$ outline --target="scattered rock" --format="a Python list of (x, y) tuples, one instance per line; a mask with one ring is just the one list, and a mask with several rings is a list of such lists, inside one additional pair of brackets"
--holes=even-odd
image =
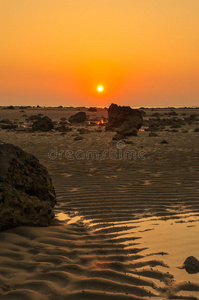
[(7, 109), (14, 110), (15, 108), (15, 107), (11, 105), (7, 107), (3, 107), (3, 109)]
[(159, 135), (158, 134), (154, 132), (150, 132), (149, 135), (149, 137), (159, 137)]
[(196, 128), (192, 131), (195, 132), (199, 132), (199, 128)]
[(15, 130), (17, 132), (26, 132), (27, 130), (27, 128), (22, 126), (18, 126)]
[(19, 126), (16, 124), (10, 123), (12, 124), (0, 124), (0, 128), (3, 129), (15, 129)]
[(3, 124), (12, 124), (12, 121), (8, 119), (2, 119), (1, 121), (0, 119), (0, 123)]
[(74, 138), (74, 142), (75, 141), (83, 140), (83, 137), (81, 136), (77, 136)]
[(199, 272), (199, 262), (194, 256), (190, 256), (188, 257), (187, 257), (183, 265), (183, 266), (189, 274), (195, 274)]
[(46, 117), (42, 117), (35, 121), (32, 125), (32, 130), (35, 131), (42, 131), (46, 132), (49, 131), (54, 128), (54, 125), (52, 121), (49, 117), (45, 116)]
[(169, 132), (174, 132), (174, 133), (179, 131), (176, 129), (171, 129), (173, 130), (169, 130)]
[(118, 140), (116, 141), (125, 139), (127, 138), (123, 135), (116, 133), (112, 138), (112, 140)]
[(75, 123), (85, 123), (83, 122), (87, 121), (87, 116), (85, 112), (78, 112), (77, 114), (70, 116), (68, 120), (70, 121), (68, 122)]
[(19, 109), (22, 110), (27, 109), (27, 106), (19, 106)]
[(170, 126), (171, 130), (173, 128), (181, 128), (181, 125), (179, 124), (174, 124)]
[[(26, 121), (29, 121), (27, 122), (31, 121), (35, 121), (40, 119), (41, 117), (41, 115), (39, 114), (35, 115), (32, 115), (28, 117), (27, 117)], [(25, 114), (24, 116), (26, 116)]]
[(10, 228), (21, 225), (31, 225), (46, 226), (50, 224), (54, 216), (54, 208), (56, 201), (54, 188), (53, 188), (51, 179), (45, 167), (40, 164), (37, 158), (30, 154), (11, 144), (2, 143), (4, 144), (0, 144), (0, 163), (1, 167), (0, 172), (0, 230)]
[(79, 128), (77, 129), (80, 134), (86, 134), (90, 132), (87, 128)]
[(87, 109), (89, 110), (87, 111), (92, 112), (97, 112), (97, 108), (95, 107), (91, 107)]
[(169, 143), (165, 140), (163, 140), (159, 143), (162, 144), (167, 144)]
[(66, 125), (60, 124), (61, 125), (57, 127), (56, 130), (63, 133), (64, 132), (65, 133), (73, 130), (71, 129), (73, 128), (71, 128), (67, 126), (68, 127), (64, 126)]

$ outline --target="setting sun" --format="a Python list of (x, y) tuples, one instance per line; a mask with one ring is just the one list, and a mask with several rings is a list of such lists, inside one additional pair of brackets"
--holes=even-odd
[(104, 86), (98, 86), (97, 88), (98, 92), (102, 92), (104, 88), (102, 87)]

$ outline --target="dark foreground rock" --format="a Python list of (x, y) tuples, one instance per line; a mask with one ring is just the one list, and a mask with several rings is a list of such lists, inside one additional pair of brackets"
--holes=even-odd
[(83, 122), (87, 121), (87, 116), (85, 112), (78, 112), (78, 113), (69, 117), (69, 119), (68, 119), (70, 123), (85, 123)]
[(128, 135), (137, 135), (137, 131), (140, 129), (143, 124), (143, 118), (141, 112), (137, 109), (132, 109), (131, 107), (127, 106), (119, 106), (116, 104), (111, 104), (109, 108), (108, 109), (108, 123), (106, 126), (106, 130), (113, 130), (120, 134), (127, 136)]
[(45, 167), (40, 164), (37, 158), (32, 155), (25, 152), (18, 147), (11, 144), (0, 144), (0, 230), (14, 227), (20, 225), (24, 225), (45, 226), (49, 225), (54, 217), (54, 208), (56, 201), (55, 193), (51, 179)]
[(43, 117), (42, 117), (35, 121), (32, 125), (32, 130), (35, 131), (42, 131), (46, 132), (49, 131), (54, 128), (54, 124), (52, 120), (49, 117), (45, 116)]
[(193, 274), (198, 273), (199, 271), (199, 262), (194, 256), (190, 256), (188, 257), (187, 257), (183, 265), (183, 266), (186, 270), (188, 273)]

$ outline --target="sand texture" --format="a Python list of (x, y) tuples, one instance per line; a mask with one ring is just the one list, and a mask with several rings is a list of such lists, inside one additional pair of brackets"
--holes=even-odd
[[(104, 126), (72, 125), (72, 131), (63, 134), (55, 130), (48, 132), (29, 132), (0, 129), (0, 142), (12, 143), (35, 155), (48, 170), (52, 178), (57, 197), (56, 217), (50, 227), (18, 227), (0, 232), (0, 300), (38, 300), (103, 299), (199, 299), (199, 274), (190, 274), (180, 267), (188, 256), (192, 255), (199, 259), (199, 132), (193, 130), (199, 126), (197, 119), (192, 123), (184, 125), (172, 132), (169, 127), (156, 131), (159, 137), (149, 137), (149, 131), (145, 131), (147, 125), (143, 126), (136, 137), (128, 137), (128, 145), (121, 141), (112, 141), (114, 132), (106, 132)], [(0, 109), (0, 119), (9, 119), (17, 123), (24, 122), (22, 126), (29, 126), (23, 114), (28, 116), (40, 113), (57, 121), (81, 110), (73, 108), (57, 109), (27, 109), (24, 114), (18, 109), (11, 111)], [(89, 112), (90, 118), (97, 122), (107, 117), (107, 111), (99, 108), (98, 112)], [(199, 109), (176, 109), (179, 118), (183, 118), (182, 113), (191, 114), (199, 114)], [(145, 121), (155, 112), (162, 114), (170, 112), (170, 108), (154, 110), (148, 109)], [(79, 134), (78, 128), (88, 129), (89, 133)], [(73, 140), (81, 135), (81, 140)], [(162, 144), (163, 139), (168, 143)], [(88, 154), (88, 150), (93, 152)]]

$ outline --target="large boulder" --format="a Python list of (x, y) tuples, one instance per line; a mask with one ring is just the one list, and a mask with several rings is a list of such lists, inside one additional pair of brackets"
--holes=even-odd
[(83, 122), (87, 121), (87, 116), (85, 112), (79, 112), (69, 117), (69, 119), (68, 119), (70, 123), (85, 123)]
[(51, 179), (45, 167), (40, 164), (37, 158), (32, 155), (25, 152), (18, 147), (11, 144), (1, 143), (0, 146), (0, 230), (14, 227), (20, 225), (32, 225), (45, 226), (49, 225), (54, 217), (54, 208), (56, 201), (55, 191), (53, 187)]
[(118, 134), (127, 135), (137, 135), (137, 131), (140, 129), (143, 124), (143, 118), (141, 112), (137, 109), (132, 109), (131, 107), (127, 106), (119, 106), (116, 104), (111, 104), (109, 108), (108, 109), (108, 123), (106, 127), (106, 130), (113, 130), (117, 132)]
[(46, 132), (49, 131), (54, 128), (54, 124), (52, 120), (49, 117), (45, 116), (43, 117), (42, 117), (35, 121), (32, 125), (32, 130), (35, 131), (42, 131)]

